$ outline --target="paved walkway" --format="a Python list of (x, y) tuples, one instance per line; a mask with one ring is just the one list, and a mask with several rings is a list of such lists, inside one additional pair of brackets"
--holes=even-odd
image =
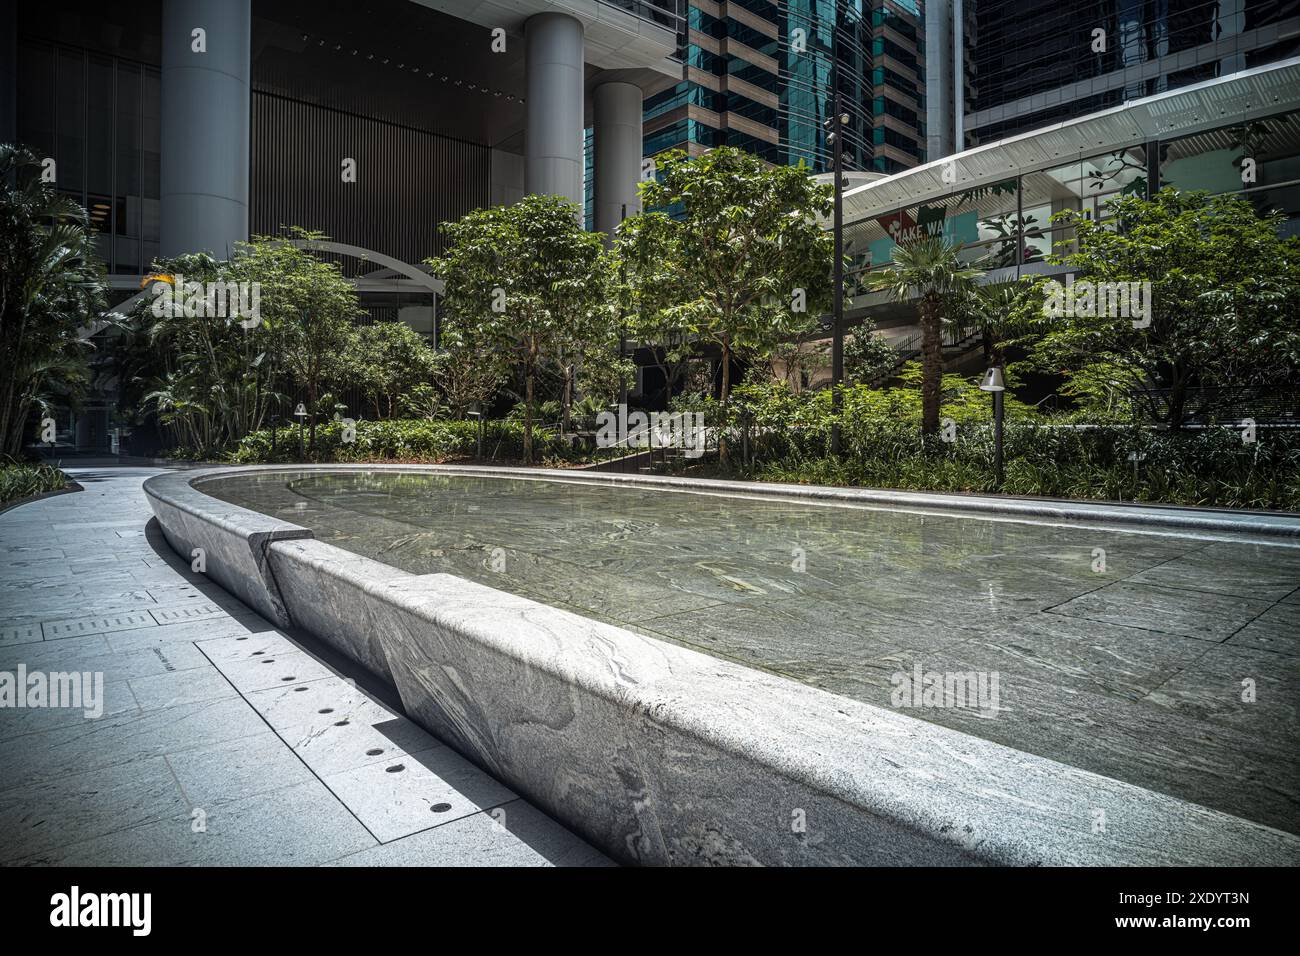
[[(69, 470), (86, 490), (33, 502), (0, 515), (0, 672), (35, 674), (83, 672), (103, 677), (102, 697), (78, 707), (0, 707), (0, 864), (73, 865), (608, 865), (596, 850), (403, 717), (391, 691), (308, 637), (280, 631), (173, 554), (155, 526), (140, 486), (156, 469)], [(87, 704), (103, 707), (98, 718), (85, 715)]]

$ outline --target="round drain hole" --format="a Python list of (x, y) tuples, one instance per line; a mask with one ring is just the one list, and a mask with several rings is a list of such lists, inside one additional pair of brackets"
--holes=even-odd
[(449, 811), (452, 807), (452, 805), (448, 803), (443, 802), (431, 805), (430, 810), (435, 813), (443, 813)]
[(335, 722), (334, 726), (345, 726), (349, 724), (349, 720), (345, 719)]
[(323, 714), (328, 714), (333, 712), (333, 708), (327, 707), (319, 710), (318, 709), (318, 713)]
[(392, 766), (385, 768), (387, 773), (396, 773), (404, 771), (405, 768), (403, 764), (397, 764)]
[(366, 751), (366, 755), (371, 756), (380, 755), (384, 752), (382, 748), (373, 748)]

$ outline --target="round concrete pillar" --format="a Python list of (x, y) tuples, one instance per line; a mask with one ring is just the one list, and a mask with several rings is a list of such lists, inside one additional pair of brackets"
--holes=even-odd
[(626, 208), (626, 216), (634, 215), (641, 210), (637, 193), (642, 157), (642, 93), (638, 85), (622, 82), (607, 82), (594, 89), (594, 228), (612, 238)]
[(570, 199), (581, 209), (583, 205), (583, 117), (584, 113), (583, 28), (579, 20), (564, 13), (543, 13), (531, 17), (525, 24), (526, 50), (526, 72), (525, 191), (530, 194), (554, 194)]
[(251, 0), (164, 0), (162, 14), (160, 188), (160, 253), (165, 256), (204, 251), (227, 259), (235, 243), (248, 238)]

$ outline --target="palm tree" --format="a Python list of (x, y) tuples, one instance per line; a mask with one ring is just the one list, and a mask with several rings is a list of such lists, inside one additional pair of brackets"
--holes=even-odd
[(1006, 341), (1020, 326), (1028, 295), (1032, 294), (1033, 286), (1023, 280), (978, 286), (965, 302), (966, 315), (981, 333), (985, 366), (1003, 366), (1003, 347)]
[(83, 358), (85, 337), (82, 332), (105, 306), (102, 271), (94, 258), (94, 239), (88, 228), (85, 210), (41, 179), (42, 166), (33, 152), (21, 147), (0, 143), (0, 454), (18, 455), (22, 447), (28, 410), (62, 373)]
[(971, 295), (981, 271), (964, 265), (959, 258), (960, 245), (947, 242), (942, 236), (928, 235), (911, 242), (894, 246), (891, 265), (869, 275), (868, 283), (872, 288), (885, 291), (893, 300), (904, 301), (916, 295), (922, 335), (922, 434), (933, 434), (939, 430), (940, 396), (942, 373), (941, 325), (944, 311)]

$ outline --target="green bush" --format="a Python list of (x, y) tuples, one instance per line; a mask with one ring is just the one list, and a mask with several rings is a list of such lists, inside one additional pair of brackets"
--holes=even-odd
[[(1300, 510), (1300, 432), (1261, 432), (1257, 444), (1245, 446), (1236, 430), (1222, 429), (1174, 434), (1107, 427), (1085, 430), (1011, 423), (1005, 432), (1003, 493), (1080, 499), (1127, 500), (1216, 507)], [(990, 492), (995, 490), (991, 430), (959, 430), (957, 442), (921, 441), (917, 430), (881, 424), (871, 442), (854, 442), (840, 460), (829, 456), (755, 459), (748, 472), (759, 479), (951, 492)], [(1135, 467), (1129, 455), (1135, 451), (1142, 456)]]
[[(732, 437), (732, 470), (759, 480), (952, 492), (984, 493), (996, 490), (990, 396), (969, 381), (945, 375), (941, 416), (956, 424), (955, 441), (920, 434), (920, 401), (916, 388), (846, 388), (843, 394), (840, 458), (830, 455), (831, 426), (835, 420), (827, 390), (794, 395), (783, 383), (738, 388), (727, 428)], [(1003, 493), (1080, 499), (1129, 500), (1216, 507), (1300, 510), (1300, 431), (1260, 429), (1256, 443), (1244, 444), (1240, 432), (1230, 428), (1166, 432), (1110, 423), (1079, 429), (1076, 416), (1045, 417), (1006, 394)], [(719, 425), (716, 402), (680, 403), (705, 412), (710, 425)], [(750, 458), (746, 461), (739, 452), (743, 430), (748, 430)]]
[(62, 489), (68, 485), (69, 479), (62, 471), (46, 464), (31, 464), (12, 461), (0, 462), (0, 508), (13, 502), (32, 496)]
[[(307, 460), (326, 462), (410, 461), (439, 462), (455, 458), (474, 456), (477, 450), (477, 423), (471, 420), (396, 419), (375, 421), (356, 421), (354, 441), (344, 443), (344, 425), (334, 420), (317, 425), (314, 445), (309, 444), (310, 429), (303, 429), (303, 445)], [(299, 451), (299, 432), (296, 426), (278, 429), (276, 447), (273, 453), (270, 429), (258, 431), (247, 435), (227, 458), (234, 463), (289, 463), (304, 460)], [(483, 451), (486, 458), (508, 461), (522, 459), (523, 437), (522, 421), (488, 421), (484, 426)], [(548, 429), (534, 429), (535, 447), (545, 459), (569, 460), (573, 457), (556, 432)]]

